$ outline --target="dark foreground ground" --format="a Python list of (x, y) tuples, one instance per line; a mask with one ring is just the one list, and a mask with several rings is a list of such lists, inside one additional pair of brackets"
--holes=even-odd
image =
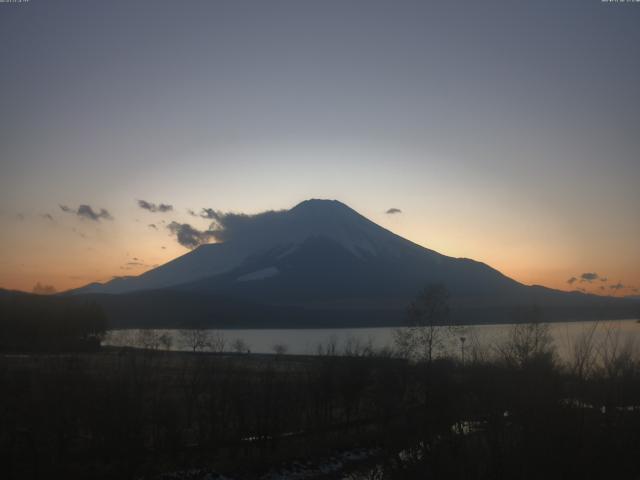
[(86, 479), (234, 478), (469, 479), (640, 479), (640, 363), (630, 355), (617, 353), (598, 367), (578, 356), (571, 365), (557, 365), (552, 355), (533, 352), (526, 355), (468, 359), (466, 364), (450, 360), (414, 363), (388, 356), (367, 355), (352, 357), (328, 355), (319, 357), (236, 355), (125, 350), (109, 350), (96, 353), (0, 355), (0, 477), (7, 479), (53, 478)]

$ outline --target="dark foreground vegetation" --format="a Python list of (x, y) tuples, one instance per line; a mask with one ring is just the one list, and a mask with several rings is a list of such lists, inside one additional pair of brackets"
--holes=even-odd
[(40, 352), (73, 351), (86, 351), (97, 350), (100, 346), (101, 339), (107, 328), (107, 319), (102, 309), (96, 303), (85, 301), (74, 301), (69, 298), (16, 293), (16, 294), (0, 296), (0, 351)]
[(627, 350), (611, 350), (606, 357), (577, 348), (574, 361), (559, 365), (535, 326), (512, 336), (510, 342), (492, 354), (470, 351), (465, 362), (443, 358), (413, 362), (354, 348), (349, 357), (331, 354), (309, 357), (118, 350), (74, 354), (0, 355), (0, 471), (4, 479), (47, 478), (187, 478), (181, 474), (169, 477), (166, 472), (182, 472), (197, 468), (204, 472), (221, 472), (232, 478), (259, 478), (280, 465), (301, 465), (310, 460), (319, 461), (335, 452), (360, 449), (359, 460), (324, 478), (564, 479), (640, 478), (640, 365)]
[[(558, 360), (546, 325), (539, 323), (536, 309), (519, 312), (521, 320), (501, 344), (483, 348), (448, 323), (448, 293), (441, 285), (426, 288), (409, 307), (409, 327), (397, 331), (394, 350), (377, 351), (354, 340), (341, 349), (331, 342), (319, 347), (317, 357), (286, 356), (286, 345), (274, 346), (275, 355), (250, 355), (244, 345), (231, 344), (234, 354), (227, 353), (223, 337), (193, 328), (183, 336), (193, 352), (172, 352), (170, 338), (143, 330), (139, 349), (124, 348), (98, 349), (105, 324), (100, 308), (45, 297), (19, 296), (0, 301), (0, 477), (4, 479), (216, 479), (286, 478), (411, 479), (640, 479), (640, 359), (632, 344), (612, 330), (595, 342), (596, 324), (572, 345), (571, 357)], [(459, 343), (455, 355), (446, 354), (447, 336)]]

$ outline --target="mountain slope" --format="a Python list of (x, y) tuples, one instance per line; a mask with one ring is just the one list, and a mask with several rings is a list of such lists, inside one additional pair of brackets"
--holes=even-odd
[(428, 283), (443, 283), (451, 293), (454, 318), (467, 322), (509, 321), (514, 309), (535, 304), (543, 308), (549, 319), (576, 319), (599, 315), (623, 317), (630, 315), (632, 302), (624, 301), (522, 285), (485, 264), (468, 259), (448, 257), (413, 243), (375, 224), (340, 202), (325, 200), (308, 200), (289, 210), (248, 216), (235, 215), (236, 225), (224, 232), (225, 242), (202, 246), (164, 265), (137, 277), (116, 279), (105, 284), (93, 284), (72, 293), (80, 297), (91, 296), (104, 306), (113, 320), (120, 324), (153, 322), (167, 326), (178, 326), (190, 320), (227, 326), (304, 326), (389, 325), (403, 322), (406, 305)]
[[(244, 272), (240, 281), (251, 281), (277, 276), (283, 271), (294, 277), (296, 263), (301, 269), (297, 275), (330, 275), (333, 283), (341, 280), (336, 275), (351, 275), (352, 289), (363, 280), (358, 275), (391, 275), (403, 285), (402, 278), (408, 275), (450, 282), (454, 288), (459, 285), (474, 283), (478, 289), (497, 283), (516, 285), (514, 281), (508, 279), (489, 267), (467, 259), (454, 259), (417, 245), (375, 224), (340, 202), (325, 200), (308, 200), (287, 211), (273, 212), (248, 217), (242, 233), (223, 243), (204, 245), (140, 276), (115, 279), (105, 284), (90, 284), (74, 293), (128, 293), (136, 291), (182, 286), (193, 284), (195, 289), (203, 286), (207, 280), (218, 277), (227, 278), (235, 272)], [(296, 282), (311, 283), (313, 278), (296, 278)], [(382, 284), (391, 285), (388, 278)], [(422, 271), (418, 276), (417, 267)]]

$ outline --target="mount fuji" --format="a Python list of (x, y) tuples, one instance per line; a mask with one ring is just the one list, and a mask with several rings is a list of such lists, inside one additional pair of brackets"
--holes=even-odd
[(608, 317), (625, 316), (632, 303), (573, 292), (569, 293), (519, 283), (485, 264), (470, 259), (449, 257), (415, 244), (379, 226), (339, 201), (314, 199), (305, 201), (288, 210), (251, 215), (235, 215), (233, 224), (216, 233), (224, 241), (202, 245), (184, 255), (139, 276), (115, 279), (103, 284), (92, 284), (68, 293), (81, 298), (90, 298), (103, 305), (112, 323), (117, 326), (179, 326), (196, 323), (223, 327), (296, 327), (397, 325), (404, 321), (404, 310), (409, 301), (425, 286), (432, 283), (444, 284), (451, 294), (452, 314), (460, 322), (512, 322), (515, 310), (536, 305), (549, 320), (590, 318), (606, 309)]

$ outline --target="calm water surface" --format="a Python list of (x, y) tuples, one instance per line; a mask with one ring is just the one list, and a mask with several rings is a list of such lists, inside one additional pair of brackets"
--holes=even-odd
[[(224, 339), (225, 351), (233, 351), (232, 344), (240, 338), (252, 353), (273, 353), (275, 345), (285, 345), (287, 353), (316, 355), (321, 348), (333, 345), (338, 353), (343, 353), (348, 348), (361, 348), (368, 346), (378, 349), (393, 346), (395, 327), (372, 328), (318, 329), (239, 329), (207, 330), (208, 334), (219, 339)], [(614, 320), (616, 321), (551, 323), (549, 329), (556, 349), (561, 358), (567, 358), (577, 343), (592, 332), (593, 343), (597, 349), (606, 345), (617, 348), (640, 347), (640, 324), (635, 320)], [(447, 340), (442, 350), (459, 355), (462, 346), (461, 337), (465, 337), (464, 346), (468, 353), (474, 348), (490, 350), (506, 340), (513, 326), (509, 324), (483, 325), (459, 327), (453, 335), (446, 335)], [(112, 330), (102, 344), (112, 346), (141, 346), (145, 338), (149, 339), (149, 331), (135, 330)], [(182, 330), (163, 330), (159, 329), (150, 331), (156, 337), (165, 334), (171, 338), (171, 350), (191, 350)]]

